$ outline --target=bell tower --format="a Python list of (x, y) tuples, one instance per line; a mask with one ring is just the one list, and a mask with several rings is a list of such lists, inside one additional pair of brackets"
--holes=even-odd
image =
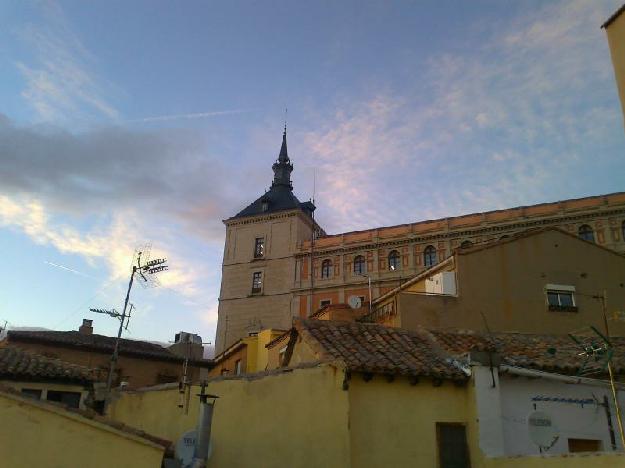
[(239, 340), (261, 329), (271, 328), (288, 330), (292, 324), (292, 289), (294, 282), (295, 260), (294, 255), (299, 245), (305, 240), (309, 240), (315, 224), (313, 217), (315, 207), (312, 202), (300, 202), (294, 194), (291, 176), (293, 165), (288, 155), (286, 126), (279, 154), (272, 167), (274, 175), (270, 188), (252, 203), (232, 217), (224, 221), (226, 228), (226, 236), (222, 266), (222, 277), (218, 311), (218, 320), (215, 344), (216, 354), (220, 353)]

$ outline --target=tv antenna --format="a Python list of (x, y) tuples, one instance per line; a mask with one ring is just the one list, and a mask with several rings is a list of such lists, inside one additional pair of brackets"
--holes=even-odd
[(150, 242), (143, 247), (135, 250), (133, 257), (131, 273), (123, 309), (121, 314), (114, 309), (110, 310), (93, 308), (89, 310), (95, 313), (105, 314), (120, 320), (120, 324), (110, 365), (106, 389), (108, 399), (112, 385), (113, 377), (119, 353), (119, 344), (122, 333), (124, 329), (128, 330), (128, 325), (131, 312), (134, 307), (131, 303), (128, 310), (130, 294), (135, 278), (143, 287), (154, 287), (158, 286), (155, 275), (168, 269), (167, 261), (165, 258), (161, 258), (150, 260), (151, 244)]

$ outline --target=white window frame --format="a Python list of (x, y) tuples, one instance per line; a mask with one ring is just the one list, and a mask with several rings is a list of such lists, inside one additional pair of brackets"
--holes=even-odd
[[(557, 294), (562, 293), (570, 294), (572, 302), (572, 307), (577, 307), (575, 296), (576, 289), (575, 286), (570, 285), (554, 284), (546, 284), (544, 288), (545, 295), (545, 299), (548, 306), (550, 306), (548, 296), (549, 293)], [(560, 302), (560, 298), (558, 296), (558, 302)]]

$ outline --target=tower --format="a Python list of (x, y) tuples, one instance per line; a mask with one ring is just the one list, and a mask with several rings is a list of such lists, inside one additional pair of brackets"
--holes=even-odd
[(288, 329), (292, 323), (292, 290), (295, 265), (294, 254), (303, 241), (310, 240), (312, 231), (315, 225), (313, 214), (315, 207), (312, 202), (300, 202), (293, 193), (291, 174), (293, 167), (288, 155), (285, 126), (279, 155), (272, 167), (274, 175), (269, 190), (234, 216), (224, 221), (226, 232), (216, 338), (216, 354), (220, 353), (238, 340), (262, 328)]

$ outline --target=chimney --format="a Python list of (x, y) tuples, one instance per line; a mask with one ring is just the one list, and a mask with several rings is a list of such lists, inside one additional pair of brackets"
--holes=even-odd
[(93, 328), (92, 324), (93, 320), (87, 319), (83, 319), (82, 325), (78, 328), (79, 333), (86, 335), (92, 335), (93, 333)]

